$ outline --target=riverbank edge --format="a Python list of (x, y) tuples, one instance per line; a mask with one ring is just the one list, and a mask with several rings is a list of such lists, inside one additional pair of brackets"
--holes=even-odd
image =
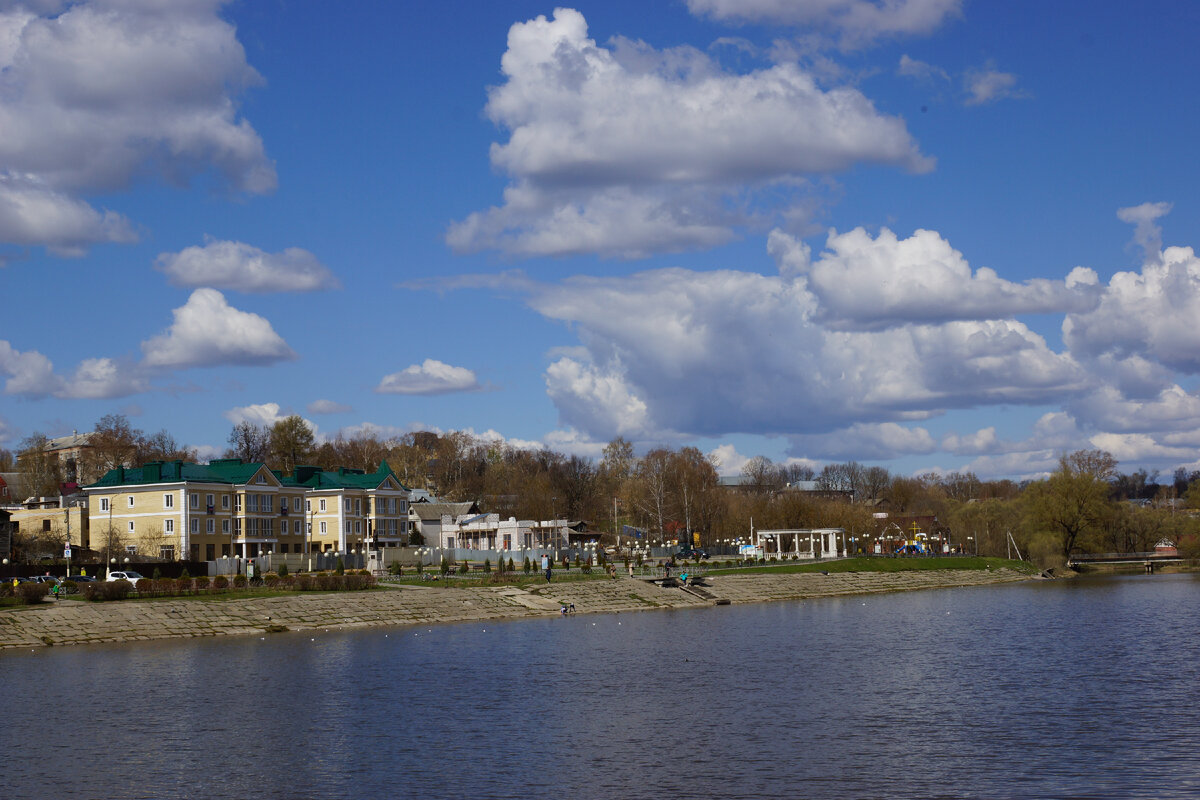
[(365, 592), (310, 594), (232, 600), (194, 598), (98, 603), (71, 600), (51, 601), (36, 606), (0, 610), (0, 650), (83, 644), (119, 643), (216, 636), (257, 635), (371, 627), (398, 627), (556, 616), (565, 608), (581, 614), (710, 608), (720, 605), (772, 602), (931, 589), (941, 589), (1036, 580), (1033, 576), (1007, 569), (867, 573), (816, 573), (723, 575), (711, 577), (701, 592), (690, 592), (633, 578), (549, 584), (522, 589), (515, 586), (453, 587), (400, 586)]

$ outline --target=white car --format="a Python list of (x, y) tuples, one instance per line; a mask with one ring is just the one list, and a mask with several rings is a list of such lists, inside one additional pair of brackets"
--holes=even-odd
[(107, 581), (127, 580), (132, 584), (136, 585), (137, 581), (145, 577), (135, 571), (113, 571), (109, 573)]

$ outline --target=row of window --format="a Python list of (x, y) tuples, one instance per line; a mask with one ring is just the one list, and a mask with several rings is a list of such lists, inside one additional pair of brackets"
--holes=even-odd
[[(270, 512), (273, 507), (272, 495), (266, 494), (246, 493), (246, 502), (248, 513)], [(404, 513), (405, 507), (403, 502), (394, 497), (388, 498), (376, 498), (376, 514), (389, 514)], [(362, 515), (362, 499), (344, 498), (344, 511), (348, 514)], [(163, 508), (169, 510), (175, 508), (175, 495), (171, 493), (163, 494)], [(189, 508), (199, 510), (199, 493), (190, 493), (189, 498)], [(215, 496), (208, 493), (205, 497), (205, 508), (210, 511), (215, 510)], [(99, 500), (99, 511), (110, 512), (110, 498), (104, 497)], [(221, 499), (221, 510), (230, 510), (230, 495), (222, 494)], [(292, 497), (292, 510), (298, 514), (301, 510), (301, 497)], [(241, 495), (234, 495), (234, 510), (240, 513), (242, 509)], [(320, 498), (318, 509), (320, 513), (327, 513), (327, 498)], [(280, 512), (286, 514), (288, 509), (287, 498), (280, 497)], [(135, 506), (135, 495), (128, 495), (127, 502), (129, 509)], [(304, 501), (305, 512), (311, 511), (311, 501)]]

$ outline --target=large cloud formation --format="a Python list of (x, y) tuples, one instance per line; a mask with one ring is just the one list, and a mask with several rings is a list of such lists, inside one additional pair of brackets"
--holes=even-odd
[(450, 227), (446, 239), (456, 250), (496, 249), (516, 255), (557, 255), (589, 252), (626, 257), (715, 245), (730, 238), (738, 226), (750, 221), (755, 191), (801, 182), (805, 175), (834, 172), (861, 163), (891, 164), (919, 173), (933, 168), (933, 160), (921, 154), (901, 119), (881, 114), (859, 90), (845, 87), (825, 91), (794, 64), (782, 64), (745, 74), (728, 73), (700, 51), (687, 47), (658, 51), (642, 43), (617, 38), (611, 47), (600, 47), (588, 36), (586, 19), (575, 10), (558, 9), (551, 20), (542, 17), (512, 26), (502, 64), (505, 83), (490, 90), (486, 112), (496, 124), (511, 132), (508, 141), (491, 146), (492, 164), (512, 178), (502, 206), (475, 213)]
[[(199, 171), (214, 168), (234, 190), (258, 193), (273, 191), (277, 178), (257, 133), (246, 120), (239, 118), (231, 95), (261, 80), (247, 62), (234, 28), (216, 13), (225, 0), (195, 0), (167, 3), (144, 0), (90, 0), (86, 2), (3, 3), (0, 7), (0, 230), (0, 241), (22, 245), (44, 244), (56, 252), (73, 255), (100, 241), (129, 241), (133, 235), (127, 221), (115, 212), (93, 210), (78, 194), (117, 190), (151, 168), (171, 182), (181, 182)], [(38, 214), (27, 212), (36, 203)]]
[[(1200, 260), (1190, 247), (1147, 248), (1140, 271), (1119, 272), (1103, 285), (1091, 269), (1076, 267), (1062, 280), (1007, 281), (990, 269), (975, 268), (936, 231), (918, 231), (904, 239), (885, 229), (874, 235), (860, 229), (841, 234), (832, 231), (817, 258), (806, 244), (776, 231), (767, 246), (779, 269), (775, 276), (735, 270), (661, 269), (608, 278), (578, 276), (547, 284), (516, 274), (460, 279), (454, 283), (520, 291), (539, 314), (569, 324), (581, 346), (556, 350), (546, 370), (547, 390), (565, 424), (599, 441), (619, 435), (644, 443), (685, 437), (757, 434), (788, 437), (788, 453), (799, 458), (890, 458), (941, 451), (975, 458), (968, 467), (985, 474), (1035, 474), (1061, 450), (1103, 447), (1130, 461), (1175, 466), (1200, 444), (1200, 393), (1181, 385), (1181, 375), (1200, 373), (1200, 340), (1193, 321), (1200, 315)], [(917, 422), (979, 408), (1012, 406), (1047, 408), (1028, 439), (1008, 440), (993, 427), (934, 435)], [(1167, 206), (1151, 203), (1121, 213), (1138, 228), (1134, 239), (1146, 247), (1162, 239), (1154, 222)], [(1063, 349), (1057, 350), (1018, 317), (1028, 314), (1063, 314)]]

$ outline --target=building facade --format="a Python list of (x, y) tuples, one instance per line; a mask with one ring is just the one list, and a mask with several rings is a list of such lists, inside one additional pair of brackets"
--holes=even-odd
[(205, 465), (180, 461), (152, 462), (136, 468), (116, 468), (84, 489), (91, 520), (91, 547), (105, 559), (130, 555), (168, 560), (213, 560), (222, 556), (255, 557), (266, 553), (299, 554), (325, 550), (399, 546), (407, 532), (407, 491), (384, 462), (374, 475), (354, 470), (327, 471), (302, 465), (290, 476), (238, 459), (216, 459)]

